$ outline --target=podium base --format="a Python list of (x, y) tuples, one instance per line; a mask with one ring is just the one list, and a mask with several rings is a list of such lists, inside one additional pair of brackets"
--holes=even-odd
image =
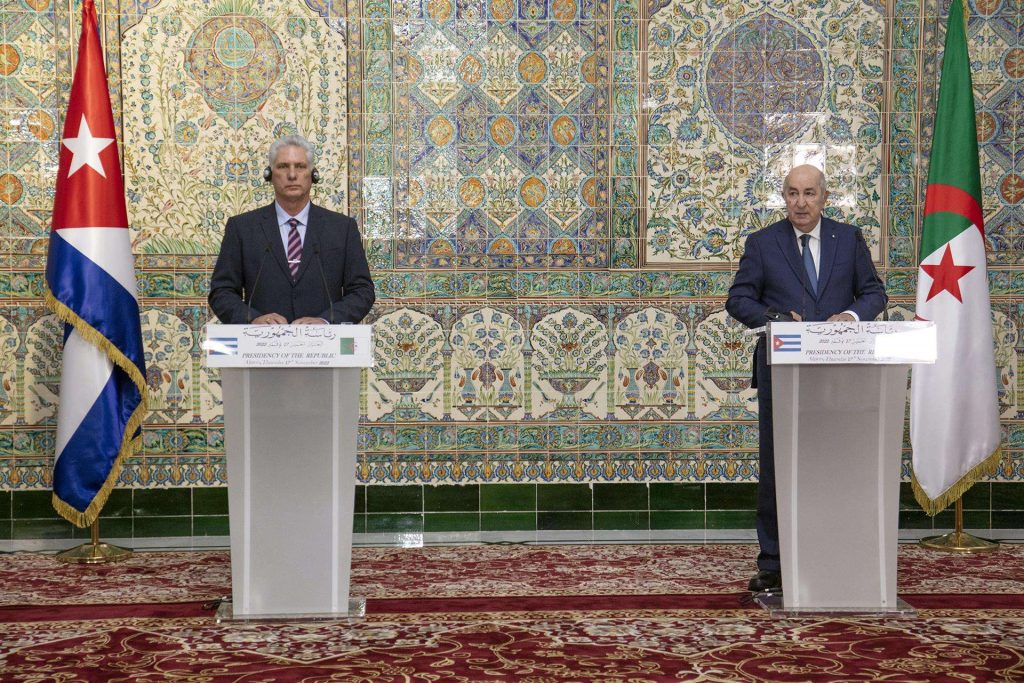
[(824, 606), (802, 607), (787, 607), (784, 602), (784, 595), (779, 593), (756, 593), (753, 598), (755, 603), (767, 610), (770, 616), (776, 618), (803, 616), (848, 616), (891, 617), (902, 618), (916, 615), (916, 609), (901, 599), (897, 599), (897, 605), (890, 607), (885, 606), (869, 607), (832, 607)]
[(235, 615), (231, 599), (224, 599), (217, 609), (215, 616), (216, 624), (228, 621), (235, 623), (297, 622), (333, 621), (359, 620), (365, 618), (366, 608), (366, 598), (351, 598), (348, 603), (349, 609), (345, 612), (319, 613), (271, 614), (257, 614)]
[(954, 531), (947, 534), (922, 538), (918, 544), (928, 548), (952, 552), (986, 552), (995, 550), (1000, 546), (998, 542), (977, 537), (962, 531)]

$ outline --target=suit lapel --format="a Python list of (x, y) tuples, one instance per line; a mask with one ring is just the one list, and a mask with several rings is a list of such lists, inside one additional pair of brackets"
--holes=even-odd
[(286, 255), (278, 226), (275, 206), (273, 203), (261, 213), (260, 222), (266, 240), (270, 247), (275, 260), (282, 271), (290, 281), (290, 271), (288, 267)]
[[(779, 223), (775, 236), (777, 245), (798, 280), (811, 296), (816, 295), (810, 288), (809, 281), (803, 263), (799, 245), (796, 238), (792, 224), (787, 219)], [(819, 276), (819, 292), (821, 289), (821, 281)]]
[(826, 287), (834, 266), (838, 245), (838, 240), (834, 223), (823, 216), (820, 234), (820, 249), (818, 275), (818, 298), (822, 294)]
[(301, 280), (307, 270), (318, 255), (322, 225), (322, 218), (318, 207), (310, 203), (310, 209), (308, 215), (308, 219), (303, 245), (302, 257), (296, 281)]

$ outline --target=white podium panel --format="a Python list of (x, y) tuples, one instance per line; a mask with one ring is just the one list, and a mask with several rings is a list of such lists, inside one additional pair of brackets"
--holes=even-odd
[(783, 584), (783, 605), (788, 608), (896, 610), (896, 562), (903, 411), (908, 391), (906, 365), (872, 366), (791, 365), (772, 368), (775, 450), (776, 488)]
[[(232, 362), (244, 367), (221, 367), (227, 461), (232, 573), (232, 599), (229, 611), (221, 610), (218, 617), (244, 620), (263, 619), (338, 618), (363, 615), (363, 602), (350, 599), (350, 574), (361, 368), (357, 367), (304, 367), (296, 363), (307, 362), (319, 365), (325, 360), (322, 349), (308, 354), (309, 339), (331, 338), (332, 348), (340, 348), (346, 364), (352, 364), (352, 346), (333, 342), (352, 330), (339, 331), (333, 326), (305, 339), (306, 330), (297, 335), (282, 334), (284, 326), (277, 329), (276, 340), (292, 340), (272, 347), (287, 367), (267, 367), (266, 355), (252, 357), (258, 367), (246, 367), (244, 354), (220, 354), (225, 340), (239, 335), (236, 329), (250, 326), (210, 326), (207, 332), (208, 353), (218, 352), (221, 365)], [(369, 345), (365, 343), (359, 362), (372, 364)], [(269, 332), (257, 330), (249, 338), (266, 339)]]
[(911, 610), (897, 598), (896, 560), (899, 519), (900, 461), (910, 362), (935, 362), (935, 327), (930, 323), (785, 323), (767, 330), (771, 353), (775, 470), (784, 612), (837, 612), (905, 613)]

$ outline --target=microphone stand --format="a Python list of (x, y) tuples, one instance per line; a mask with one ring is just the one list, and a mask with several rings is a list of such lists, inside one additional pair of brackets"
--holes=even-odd
[(318, 243), (314, 248), (314, 252), (327, 298), (330, 312), (329, 324), (334, 324), (334, 317), (335, 313), (333, 307), (333, 301), (326, 278), (325, 273), (320, 255), (320, 246)]

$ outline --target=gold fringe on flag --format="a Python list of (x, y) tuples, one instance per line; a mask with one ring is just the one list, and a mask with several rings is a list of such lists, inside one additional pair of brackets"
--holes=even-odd
[(966, 473), (963, 477), (936, 498), (931, 499), (920, 485), (913, 471), (911, 480), (915, 499), (926, 513), (930, 516), (934, 516), (959, 499), (976, 483), (982, 478), (995, 474), (1001, 460), (1002, 450), (999, 446), (993, 453)]
[(118, 454), (104, 483), (84, 512), (79, 511), (62, 500), (54, 493), (52, 497), (52, 503), (56, 511), (69, 522), (80, 528), (88, 527), (97, 519), (120, 475), (124, 458), (136, 451), (141, 444), (141, 437), (134, 436), (142, 425), (144, 412), (148, 403), (148, 392), (145, 378), (134, 363), (117, 347), (68, 307), (57, 299), (47, 287), (44, 291), (44, 300), (57, 317), (64, 323), (71, 324), (84, 340), (100, 348), (115, 365), (125, 371), (140, 390), (140, 402), (127, 421)]

